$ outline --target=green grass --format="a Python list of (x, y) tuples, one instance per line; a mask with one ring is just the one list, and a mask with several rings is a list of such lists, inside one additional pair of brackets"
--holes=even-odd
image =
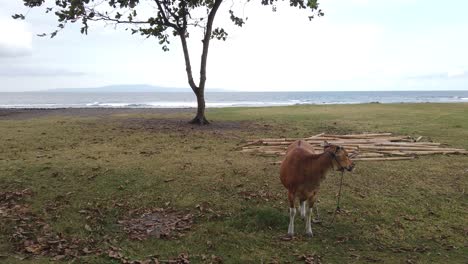
[[(48, 116), (34, 119), (0, 120), (0, 187), (3, 192), (29, 188), (35, 193), (25, 202), (31, 205), (34, 212), (48, 222), (53, 230), (70, 237), (95, 238), (99, 247), (106, 249), (109, 243), (122, 248), (125, 255), (133, 259), (142, 259), (150, 255), (158, 255), (166, 259), (187, 252), (194, 263), (205, 263), (201, 256), (219, 255), (226, 263), (260, 263), (274, 260), (295, 262), (299, 254), (318, 254), (324, 263), (360, 263), (371, 262), (396, 263), (465, 263), (467, 254), (468, 202), (466, 191), (468, 186), (468, 156), (426, 156), (412, 161), (376, 162), (359, 162), (354, 174), (346, 174), (341, 206), (350, 213), (337, 216), (335, 225), (329, 226), (339, 181), (339, 174), (331, 173), (321, 187), (319, 208), (325, 224), (313, 226), (315, 238), (304, 238), (304, 225), (300, 217), (296, 218), (297, 239), (290, 241), (279, 240), (287, 232), (288, 214), (285, 189), (280, 185), (278, 167), (268, 163), (278, 159), (250, 155), (233, 151), (245, 138), (274, 137), (306, 137), (322, 132), (344, 133), (353, 132), (392, 132), (396, 134), (420, 136), (455, 147), (468, 148), (468, 104), (367, 104), (358, 105), (297, 106), (266, 108), (238, 108), (210, 109), (207, 116), (215, 123), (207, 128), (193, 128), (181, 121), (189, 120), (191, 114), (136, 114), (95, 117)], [(195, 215), (194, 226), (179, 239), (134, 241), (128, 239), (117, 223), (130, 209), (164, 207), (168, 204), (175, 209), (192, 211)], [(0, 263), (48, 263), (50, 259), (44, 256), (19, 260), (9, 239), (11, 227), (1, 221), (0, 234)], [(110, 259), (103, 255), (82, 257), (83, 261), (91, 263), (110, 263)], [(88, 219), (79, 210), (98, 208), (102, 216)], [(201, 215), (196, 207), (201, 203), (212, 210)], [(43, 209), (52, 204), (57, 208), (50, 212)], [(86, 230), (84, 225), (89, 225), (93, 231)]]

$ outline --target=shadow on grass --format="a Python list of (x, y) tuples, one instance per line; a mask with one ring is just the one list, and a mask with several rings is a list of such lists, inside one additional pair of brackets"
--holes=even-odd
[(288, 222), (288, 218), (285, 213), (277, 209), (273, 208), (263, 207), (258, 208), (248, 208), (243, 211), (229, 220), (228, 225), (240, 231), (261, 231), (282, 230), (287, 228)]

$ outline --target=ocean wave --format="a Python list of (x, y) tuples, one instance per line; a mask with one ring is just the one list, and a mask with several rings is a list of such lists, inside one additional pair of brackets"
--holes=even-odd
[[(0, 105), (0, 108), (18, 108), (44, 109), (67, 108), (197, 108), (197, 102), (173, 102), (169, 101), (167, 102), (151, 102), (139, 103), (121, 102), (117, 103), (113, 102), (96, 102), (77, 104), (6, 104)], [(291, 100), (289, 101), (273, 101), (269, 102), (255, 101), (233, 102), (207, 102), (205, 107), (212, 108), (243, 107), (263, 107), (280, 106), (303, 105), (320, 104), (324, 105), (333, 104), (353, 104), (366, 103), (364, 102), (348, 102), (342, 101), (320, 102), (316, 102), (296, 100)]]
[(341, 101), (332, 101), (330, 102), (322, 102), (321, 104), (325, 105), (340, 104), (355, 104), (372, 103), (380, 103), (379, 101), (365, 102), (351, 101), (347, 102)]
[(85, 105), (87, 106), (98, 106), (102, 103), (98, 102), (92, 102), (94, 103), (89, 103)]
[(132, 104), (130, 103), (105, 103), (98, 102), (94, 102), (85, 104), (86, 106), (87, 107), (95, 107), (112, 108), (118, 108), (127, 107)]
[[(468, 103), (468, 92), (461, 92), (377, 92), (373, 93), (367, 92), (358, 92), (340, 93), (336, 92), (290, 93), (218, 93), (208, 94), (206, 105), (209, 108), (244, 107), (258, 107), (302, 105), (356, 104), (377, 103), (424, 103), (428, 102), (439, 103)], [(190, 94), (143, 94), (139, 93), (129, 94), (110, 93), (106, 94), (72, 94), (28, 93), (8, 93), (0, 98), (0, 108), (29, 108), (33, 109), (76, 108), (197, 108), (196, 98)]]
[[(167, 101), (165, 102), (156, 102), (134, 103), (111, 103), (97, 102), (87, 103), (84, 107), (91, 108), (197, 108), (197, 102), (173, 101)], [(272, 102), (250, 101), (245, 101), (243, 102), (207, 102), (205, 106), (212, 108), (235, 107), (255, 107), (278, 106), (283, 106), (299, 104), (309, 104), (306, 102)]]
[(77, 108), (84, 107), (83, 105), (79, 104), (53, 104), (47, 103), (49, 104), (0, 104), (0, 108), (19, 109), (48, 109), (67, 108)]

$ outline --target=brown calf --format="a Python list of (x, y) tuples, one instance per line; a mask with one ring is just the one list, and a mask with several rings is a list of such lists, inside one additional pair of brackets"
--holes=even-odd
[(345, 149), (339, 146), (329, 144), (325, 141), (324, 152), (320, 154), (316, 154), (312, 146), (305, 141), (299, 140), (290, 145), (282, 162), (280, 170), (280, 178), (282, 183), (288, 190), (288, 197), (290, 210), (290, 221), (288, 231), (289, 236), (294, 236), (294, 218), (296, 213), (295, 204), (296, 197), (301, 202), (301, 215), (306, 221), (306, 233), (309, 237), (313, 235), (311, 227), (311, 217), (312, 209), (315, 208), (316, 217), (318, 213), (316, 202), (320, 184), (325, 178), (327, 173), (330, 169), (335, 168), (340, 171), (346, 170), (351, 171), (354, 167), (352, 161), (348, 158), (348, 154)]

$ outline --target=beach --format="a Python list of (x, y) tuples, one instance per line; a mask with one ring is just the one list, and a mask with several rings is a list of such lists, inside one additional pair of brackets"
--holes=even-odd
[(116, 115), (121, 114), (133, 114), (137, 115), (146, 114), (163, 114), (186, 113), (193, 112), (193, 109), (185, 108), (0, 108), (0, 119), (25, 119), (42, 117), (57, 116), (80, 117), (99, 117)]

